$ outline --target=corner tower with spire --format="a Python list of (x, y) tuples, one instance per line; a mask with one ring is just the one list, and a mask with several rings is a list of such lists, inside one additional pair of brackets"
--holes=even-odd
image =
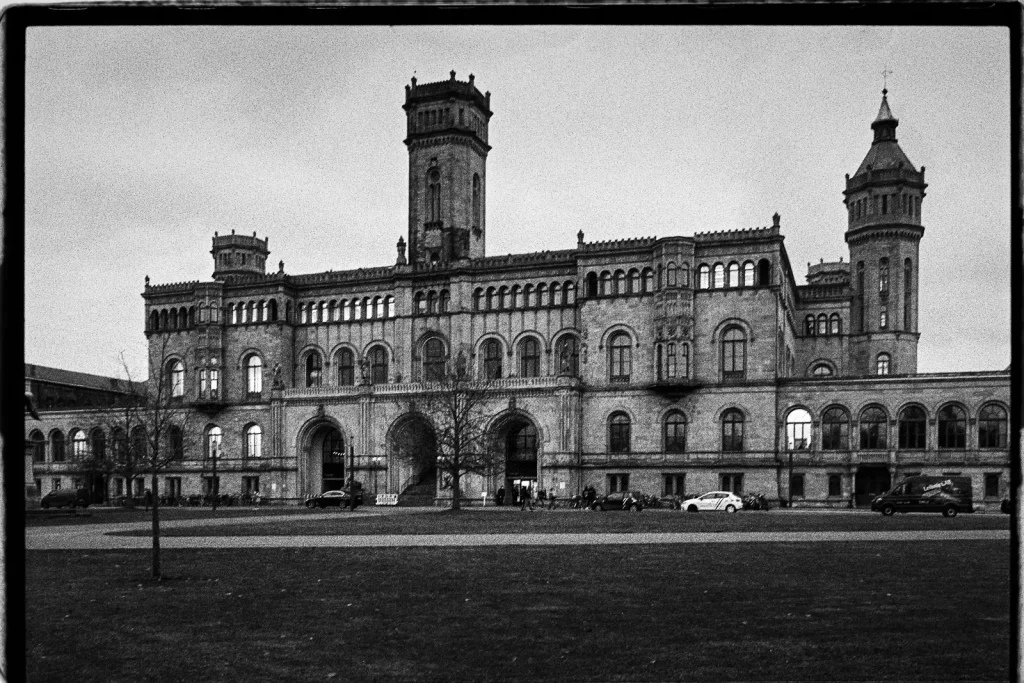
[(414, 77), (406, 89), (407, 137), (404, 141), (409, 151), (409, 262), (415, 266), (450, 263), (458, 260), (484, 257), (486, 232), (485, 219), (486, 157), (491, 147), (487, 144), (490, 115), (490, 93), (481, 94), (475, 86), (472, 73), (467, 82), (457, 81), (455, 71), (451, 71), (449, 80), (419, 85)]
[(887, 98), (887, 89), (883, 89), (880, 109), (871, 126), (875, 135), (870, 150), (853, 176), (846, 175), (845, 203), (848, 211), (848, 229), (844, 235), (850, 251), (852, 300), (850, 325), (852, 370), (856, 374), (913, 374), (917, 372), (919, 243), (924, 231), (922, 224), (922, 204), (925, 194), (924, 166), (918, 172), (897, 142), (896, 131), (899, 121), (892, 115)]

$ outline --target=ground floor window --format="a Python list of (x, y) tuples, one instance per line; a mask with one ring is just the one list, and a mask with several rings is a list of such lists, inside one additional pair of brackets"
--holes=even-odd
[(246, 476), (242, 478), (242, 491), (243, 495), (254, 495), (258, 494), (260, 489), (258, 476)]
[(608, 492), (627, 491), (629, 484), (629, 474), (612, 474), (608, 476)]
[(61, 489), (61, 478), (54, 478), (51, 482), (51, 490), (56, 491)]
[(165, 480), (165, 495), (176, 499), (181, 496), (181, 477), (167, 477)]
[(143, 496), (145, 492), (145, 480), (142, 478), (138, 478), (134, 480), (134, 496)]
[(116, 496), (120, 496), (124, 495), (124, 482), (122, 478), (113, 478), (114, 488), (114, 493)]
[(1000, 474), (996, 473), (985, 474), (984, 487), (984, 494), (985, 498), (995, 498), (999, 497), (999, 492)]
[(721, 474), (721, 487), (723, 491), (729, 491), (738, 495), (742, 495), (743, 487), (743, 474)]
[(828, 476), (828, 496), (841, 496), (841, 475), (834, 474)]
[(672, 495), (683, 496), (685, 489), (685, 474), (665, 474), (663, 477), (663, 495), (668, 496)]
[(72, 488), (77, 490), (78, 489), (83, 488), (83, 480), (80, 478), (72, 478)]
[(36, 495), (42, 495), (42, 479), (37, 478), (33, 480), (36, 490)]
[(218, 495), (220, 490), (220, 477), (204, 476), (203, 479), (203, 495)]
[(804, 497), (804, 474), (792, 474), (790, 481), (790, 493), (792, 497)]

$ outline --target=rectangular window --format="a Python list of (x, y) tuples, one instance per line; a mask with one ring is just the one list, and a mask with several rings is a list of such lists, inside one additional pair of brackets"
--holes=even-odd
[(203, 491), (204, 495), (210, 495), (219, 494), (220, 490), (219, 476), (215, 477), (211, 476), (203, 476)]
[(199, 370), (200, 386), (200, 398), (206, 398), (208, 386), (208, 372), (205, 368)]
[(114, 491), (116, 496), (120, 496), (124, 495), (124, 482), (122, 478), (114, 478), (113, 482), (114, 484)]
[(666, 379), (672, 379), (676, 377), (677, 369), (676, 343), (668, 343), (667, 347), (666, 368), (665, 372)]
[(242, 489), (243, 495), (255, 495), (259, 493), (260, 489), (259, 480), (259, 476), (244, 476), (242, 479)]
[(721, 474), (721, 486), (723, 491), (729, 491), (737, 495), (742, 495), (743, 487), (743, 474)]
[(790, 481), (790, 493), (792, 497), (804, 497), (804, 474), (792, 474)]
[(80, 478), (72, 478), (72, 488), (77, 490), (78, 489), (83, 488), (83, 480)]
[(209, 397), (212, 399), (217, 399), (219, 395), (219, 369), (209, 369)]
[(831, 497), (836, 497), (841, 496), (841, 475), (835, 474), (829, 475), (828, 482), (828, 495)]
[(663, 477), (663, 495), (668, 496), (674, 495), (683, 497), (685, 490), (685, 474), (665, 474)]
[(688, 378), (690, 373), (689, 362), (689, 345), (684, 343), (679, 346), (680, 355), (679, 353), (679, 362), (678, 367), (679, 377), (684, 378)]
[(165, 495), (176, 500), (181, 497), (181, 477), (165, 477)]
[(609, 493), (628, 490), (629, 480), (629, 474), (610, 474), (608, 477), (608, 489)]
[(56, 491), (61, 489), (61, 478), (55, 478), (51, 480), (51, 490)]
[(999, 492), (1000, 474), (996, 473), (985, 474), (984, 485), (984, 494), (985, 498), (999, 498)]

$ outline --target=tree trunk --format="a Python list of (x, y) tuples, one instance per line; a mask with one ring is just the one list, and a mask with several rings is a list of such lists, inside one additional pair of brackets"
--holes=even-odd
[(461, 509), (460, 493), (460, 473), (458, 468), (453, 468), (451, 480), (452, 482), (452, 504), (451, 508), (453, 511), (457, 511)]
[(161, 578), (160, 557), (160, 539), (159, 516), (159, 497), (157, 494), (157, 475), (154, 471), (151, 480), (152, 504), (152, 577), (157, 578)]

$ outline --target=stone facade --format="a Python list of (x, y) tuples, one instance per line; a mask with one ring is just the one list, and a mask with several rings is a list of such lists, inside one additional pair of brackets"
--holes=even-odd
[[(505, 471), (463, 482), (469, 499), (523, 482), (567, 496), (589, 484), (601, 491), (626, 487), (652, 494), (695, 494), (722, 487), (806, 506), (858, 507), (906, 473), (956, 473), (972, 477), (978, 504), (998, 503), (1009, 481), (1009, 372), (917, 374), (918, 284), (919, 260), (925, 181), (899, 147), (884, 91), (871, 150), (846, 187), (848, 261), (810, 265), (805, 284), (798, 284), (785, 248), (779, 214), (764, 228), (587, 243), (581, 230), (575, 249), (494, 257), (484, 255), (490, 95), (454, 78), (405, 88), (409, 156), (409, 240), (399, 239), (395, 265), (301, 275), (264, 272), (268, 240), (245, 236), (214, 236), (215, 280), (146, 286), (144, 294), (151, 369), (177, 367), (191, 379), (187, 397), (208, 417), (201, 440), (219, 429), (221, 491), (235, 493), (257, 485), (265, 499), (291, 502), (332, 487), (353, 472), (369, 492), (401, 493), (411, 486), (433, 483), (438, 498), (449, 496), (433, 471), (418, 469), (397, 457), (392, 437), (397, 426), (415, 417), (426, 439), (430, 419), (418, 411), (437, 376), (462, 357), (476, 378), (492, 380), (489, 427), (505, 450)], [(165, 476), (179, 479), (183, 496), (200, 490), (208, 466), (200, 446)], [(45, 436), (93, 427), (97, 410), (47, 411)], [(39, 479), (69, 476), (74, 464), (53, 462), (49, 455), (33, 465)]]

